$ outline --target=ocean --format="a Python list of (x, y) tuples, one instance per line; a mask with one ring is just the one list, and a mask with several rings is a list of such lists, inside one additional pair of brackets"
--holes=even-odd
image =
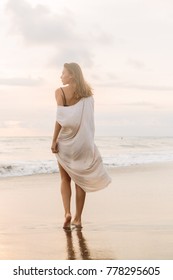
[[(58, 170), (57, 164), (55, 156), (51, 151), (51, 147), (52, 137), (1, 137), (0, 142), (0, 178), (18, 176), (22, 176), (36, 174), (56, 173)], [(105, 166), (110, 167), (119, 167), (143, 164), (167, 162), (173, 161), (173, 137), (101, 137), (95, 137), (95, 142), (101, 154)]]

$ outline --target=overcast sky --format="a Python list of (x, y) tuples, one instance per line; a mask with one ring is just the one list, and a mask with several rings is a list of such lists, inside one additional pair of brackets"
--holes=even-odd
[(64, 62), (76, 62), (80, 64), (86, 80), (91, 84), (94, 90), (96, 135), (114, 136), (173, 136), (173, 0), (167, 0), (52, 0), (0, 0), (0, 136), (37, 136), (52, 135), (54, 126), (56, 111), (56, 104), (54, 96), (55, 89), (61, 85), (60, 77)]

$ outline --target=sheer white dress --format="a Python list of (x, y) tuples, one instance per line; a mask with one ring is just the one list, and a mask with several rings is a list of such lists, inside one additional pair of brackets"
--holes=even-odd
[(56, 120), (62, 127), (59, 134), (58, 139), (58, 152), (59, 153), (55, 154), (57, 159), (60, 164), (69, 175), (74, 182), (79, 186), (86, 192), (92, 192), (100, 190), (106, 187), (112, 181), (108, 174), (103, 164), (101, 156), (94, 142), (94, 100), (92, 96), (89, 97), (80, 99), (76, 104), (69, 106), (62, 106), (58, 105), (57, 108)]

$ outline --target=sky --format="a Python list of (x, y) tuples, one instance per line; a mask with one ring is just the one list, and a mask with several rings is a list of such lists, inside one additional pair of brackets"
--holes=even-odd
[(0, 7), (0, 136), (52, 136), (55, 122), (56, 110), (55, 89), (62, 86), (60, 76), (65, 62), (77, 62), (81, 67), (85, 78), (91, 85), (93, 89), (95, 102), (95, 136), (147, 136), (162, 137), (173, 136), (173, 4), (172, 0), (59, 0), (0, 0)]

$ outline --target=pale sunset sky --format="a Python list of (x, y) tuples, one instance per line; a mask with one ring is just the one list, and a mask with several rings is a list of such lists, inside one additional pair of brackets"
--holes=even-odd
[(91, 85), (94, 90), (95, 106), (95, 116), (96, 136), (173, 136), (173, 0), (168, 0), (23, 0), (0, 0), (0, 136), (51, 136), (53, 132), (56, 114), (55, 89), (62, 86), (60, 76), (65, 62), (76, 62), (81, 66), (85, 78)]

